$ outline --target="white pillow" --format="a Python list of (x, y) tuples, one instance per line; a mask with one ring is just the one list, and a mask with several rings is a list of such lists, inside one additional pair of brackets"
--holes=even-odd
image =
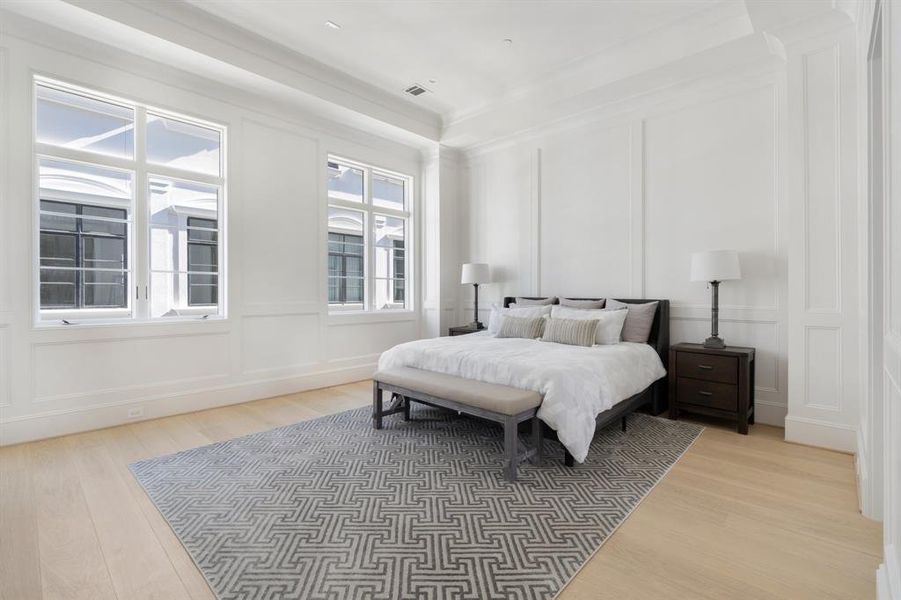
[(602, 345), (615, 344), (620, 343), (623, 326), (628, 313), (628, 309), (587, 309), (566, 307), (555, 305), (552, 309), (551, 318), (590, 320), (599, 320), (595, 343)]
[(491, 308), (491, 312), (489, 320), (488, 332), (492, 334), (497, 334), (500, 328), (503, 317), (508, 315), (511, 316), (525, 318), (531, 318), (546, 317), (550, 315), (552, 307), (548, 305), (507, 308), (500, 307), (498, 304), (494, 303)]

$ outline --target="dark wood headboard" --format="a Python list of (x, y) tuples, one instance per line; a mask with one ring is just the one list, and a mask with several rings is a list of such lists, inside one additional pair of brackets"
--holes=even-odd
[[(668, 365), (670, 341), (670, 301), (666, 299), (626, 299), (614, 298), (620, 302), (631, 304), (642, 304), (652, 302), (659, 302), (647, 343), (655, 348), (667, 372), (670, 370)], [(667, 406), (668, 392), (668, 377), (664, 377), (653, 384), (655, 401), (655, 405), (660, 411)], [(516, 297), (505, 297), (503, 305), (507, 307), (516, 301)], [(522, 298), (532, 300), (542, 300), (548, 297), (533, 297), (523, 296)], [(600, 300), (603, 298), (568, 298), (575, 300)], [(559, 300), (553, 303), (558, 304)]]

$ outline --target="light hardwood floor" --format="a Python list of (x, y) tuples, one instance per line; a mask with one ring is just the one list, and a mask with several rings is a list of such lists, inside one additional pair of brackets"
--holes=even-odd
[[(719, 424), (704, 423), (708, 428), (670, 472), (561, 594), (563, 600), (682, 598), (863, 599), (875, 597), (874, 573), (881, 558), (881, 526), (858, 514), (851, 456), (782, 442), (782, 429), (759, 425), (744, 437)], [(0, 598), (7, 600), (56, 599), (214, 599), (186, 552), (128, 471), (128, 463), (368, 404), (370, 400), (370, 382), (362, 382), (0, 449)]]

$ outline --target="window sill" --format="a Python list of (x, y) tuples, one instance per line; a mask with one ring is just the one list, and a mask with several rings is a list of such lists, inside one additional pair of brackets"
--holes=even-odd
[(375, 323), (408, 322), (418, 320), (419, 316), (418, 312), (414, 310), (402, 309), (393, 310), (387, 309), (376, 311), (340, 311), (330, 312), (328, 316), (328, 326), (335, 326), (352, 325), (364, 323)]
[(134, 320), (111, 320), (81, 321), (68, 325), (56, 321), (34, 323), (32, 333), (43, 341), (49, 343), (56, 341), (64, 342), (79, 341), (129, 339), (174, 336), (197, 335), (227, 333), (230, 329), (231, 324), (228, 318), (223, 316), (210, 317), (206, 319), (190, 317), (140, 321)]

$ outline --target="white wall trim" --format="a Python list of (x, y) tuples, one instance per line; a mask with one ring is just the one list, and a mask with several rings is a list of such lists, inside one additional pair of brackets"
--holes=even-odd
[(645, 192), (645, 143), (644, 139), (645, 125), (645, 119), (641, 118), (631, 123), (629, 128), (630, 144), (630, 191), (629, 198), (630, 220), (630, 290), (633, 298), (643, 298), (646, 290), (646, 252), (647, 238), (645, 229), (646, 205)]
[[(250, 381), (204, 388), (183, 392), (164, 393), (126, 400), (92, 405), (83, 407), (54, 410), (7, 418), (0, 421), (0, 439), (3, 445), (15, 444), (78, 432), (120, 425), (124, 422), (152, 419), (224, 406), (270, 397), (364, 380), (371, 377), (376, 367), (375, 362), (342, 367), (307, 374), (265, 378)], [(142, 419), (127, 419), (127, 409), (138, 405), (145, 409)]]
[(877, 571), (877, 600), (901, 600), (901, 558), (892, 544), (887, 544), (884, 550), (884, 563), (880, 565)]
[(804, 417), (790, 415), (785, 417), (785, 437), (786, 441), (850, 453), (856, 453), (857, 429), (848, 425)]
[[(767, 400), (755, 397), (755, 423), (767, 424), (778, 427), (783, 427), (787, 413), (787, 404), (784, 402), (779, 402)], [(778, 393), (778, 390), (767, 388), (757, 387), (754, 389), (758, 392)]]
[(530, 228), (532, 243), (530, 247), (530, 274), (531, 278), (530, 293), (536, 295), (541, 295), (541, 206), (542, 200), (541, 189), (542, 183), (541, 179), (542, 153), (541, 148), (535, 148), (531, 158), (530, 169)]

